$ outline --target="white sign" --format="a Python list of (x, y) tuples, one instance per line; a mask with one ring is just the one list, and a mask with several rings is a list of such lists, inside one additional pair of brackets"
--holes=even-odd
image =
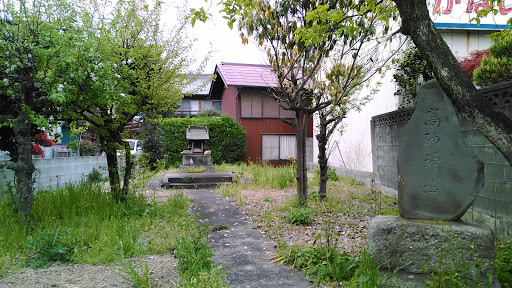
[(507, 22), (512, 15), (512, 0), (502, 0), (500, 4), (497, 8), (497, 14), (490, 13), (485, 17), (481, 18), (479, 26), (476, 21), (471, 21), (471, 19), (476, 18), (480, 10), (492, 8), (488, 1), (482, 0), (429, 0), (429, 7), (431, 18), (438, 29), (474, 29), (495, 30), (499, 30), (507, 28)]

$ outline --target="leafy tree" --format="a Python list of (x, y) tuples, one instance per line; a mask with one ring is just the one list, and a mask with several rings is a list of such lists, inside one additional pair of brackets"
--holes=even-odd
[(460, 64), (462, 68), (468, 75), (473, 76), (475, 69), (476, 69), (481, 66), (481, 61), (483, 57), (488, 55), (489, 54), (489, 50), (487, 49), (483, 49), (485, 50), (478, 50), (470, 52), (470, 54), (460, 62)]
[[(237, 21), (241, 33), (242, 41), (247, 44), (249, 36), (255, 38), (260, 44), (266, 47), (268, 59), (277, 78), (278, 88), (272, 93), (274, 98), (283, 109), (295, 111), (295, 121), (282, 120), (294, 127), (296, 136), (297, 192), (299, 203), (305, 204), (307, 199), (307, 180), (305, 156), (306, 131), (309, 119), (316, 112), (332, 104), (332, 99), (325, 98), (313, 88), (323, 61), (335, 47), (336, 43), (340, 40), (347, 42), (357, 39), (358, 35), (375, 34), (376, 30), (373, 25), (367, 25), (371, 18), (382, 20), (391, 14), (388, 6), (380, 5), (381, 1), (354, 2), (350, 1), (308, 1), (286, 0), (272, 2), (247, 0), (226, 0), (221, 2), (230, 28)], [(191, 11), (195, 19), (205, 20), (206, 12), (202, 9)]]
[(35, 170), (31, 157), (32, 139), (39, 127), (45, 127), (48, 123), (48, 116), (56, 111), (49, 97), (49, 92), (57, 85), (55, 73), (58, 62), (65, 61), (60, 52), (71, 44), (68, 37), (74, 30), (73, 26), (76, 21), (76, 14), (71, 2), (66, 2), (58, 0), (37, 0), (30, 2), (23, 0), (5, 0), (0, 3), (0, 63), (0, 149), (10, 152), (11, 161), (0, 162), (0, 168), (4, 167), (14, 171), (16, 180), (15, 210), (19, 213), (21, 220), (29, 225), (33, 222), (32, 212), (33, 196), (32, 175)]
[(401, 100), (399, 108), (403, 108), (415, 105), (417, 97), (417, 91), (418, 87), (431, 80), (434, 78), (432, 71), (423, 58), (417, 48), (413, 45), (409, 45), (403, 53), (396, 66), (396, 71), (393, 75), (393, 77), (397, 86), (395, 93)]
[[(318, 132), (316, 136), (318, 145), (318, 161), (320, 174), (319, 191), (320, 200), (324, 200), (327, 193), (327, 183), (329, 174), (327, 146), (330, 138), (350, 110), (357, 110), (369, 100), (378, 89), (380, 83), (371, 83), (370, 79), (379, 72), (390, 58), (382, 56), (383, 45), (377, 41), (377, 36), (371, 30), (367, 30), (355, 37), (343, 38), (339, 39), (335, 52), (331, 55), (332, 63), (325, 74), (325, 80), (317, 82), (315, 86), (318, 94), (324, 102), (330, 102), (330, 105), (318, 110), (317, 114), (318, 122)], [(366, 26), (375, 28), (382, 24), (375, 15), (371, 16), (367, 14)], [(368, 88), (364, 97), (358, 97), (364, 87)]]
[(505, 30), (493, 34), (491, 39), (493, 43), (488, 52), (489, 56), (485, 57), (481, 57), (481, 64), (478, 68), (474, 69), (473, 78), (477, 85), (488, 86), (512, 80), (512, 30)]
[(328, 5), (327, 1), (316, 2), (289, 0), (271, 2), (259, 1), (248, 9), (238, 1), (228, 1), (221, 2), (224, 7), (223, 11), (231, 18), (229, 23), (238, 22), (241, 31), (242, 41), (247, 42), (247, 37), (253, 37), (262, 45), (266, 45), (268, 59), (277, 78), (277, 88), (272, 92), (272, 96), (283, 109), (295, 111), (295, 117), (294, 122), (283, 118), (284, 122), (294, 127), (296, 136), (297, 195), (299, 203), (303, 205), (307, 202), (307, 185), (306, 148), (307, 124), (314, 112), (328, 104), (322, 101), (314, 101), (315, 96), (310, 84), (318, 72), (324, 58), (334, 46), (337, 40), (333, 37), (323, 39), (317, 43), (301, 41), (297, 33), (301, 29), (311, 28), (315, 22), (306, 18), (307, 12), (316, 8), (321, 5)]
[(414, 43), (432, 68), (434, 75), (442, 88), (458, 112), (494, 144), (512, 165), (512, 119), (496, 109), (481, 94), (474, 85), (471, 78), (463, 71), (457, 60), (437, 30), (432, 22), (427, 8), (426, 1), (393, 0), (398, 8), (402, 22), (401, 32), (411, 37)]
[[(106, 152), (111, 190), (115, 199), (123, 200), (128, 192), (132, 163), (129, 144), (122, 137), (125, 126), (138, 114), (148, 118), (154, 117), (159, 118), (161, 114), (173, 109), (182, 96), (182, 88), (193, 79), (188, 78), (186, 70), (191, 62), (186, 56), (190, 47), (183, 35), (183, 26), (178, 27), (172, 34), (167, 34), (161, 29), (162, 3), (157, 0), (152, 7), (142, 0), (131, 0), (117, 2), (112, 9), (101, 7), (99, 2), (92, 2), (89, 9), (82, 11), (81, 18), (84, 24), (83, 33), (76, 35), (74, 40), (80, 44), (69, 52), (71, 56), (68, 61), (63, 61), (61, 66), (62, 86), (53, 91), (52, 97), (65, 103), (69, 116), (77, 121), (86, 121), (99, 137), (102, 150)], [(121, 148), (127, 156), (122, 183), (119, 177), (119, 169), (117, 153)]]

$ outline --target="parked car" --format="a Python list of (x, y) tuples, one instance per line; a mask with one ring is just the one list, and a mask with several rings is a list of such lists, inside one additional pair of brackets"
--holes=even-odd
[[(122, 139), (125, 141), (129, 143), (131, 149), (129, 154), (138, 156), (142, 155), (143, 151), (142, 150), (142, 145), (141, 140), (131, 139)], [(120, 150), (116, 153), (119, 155), (123, 154), (125, 152), (122, 150)]]

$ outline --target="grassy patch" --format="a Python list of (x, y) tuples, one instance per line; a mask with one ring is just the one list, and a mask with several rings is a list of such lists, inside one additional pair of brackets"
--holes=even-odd
[(294, 165), (290, 165), (279, 167), (274, 167), (267, 163), (263, 162), (264, 163), (256, 164), (253, 163), (249, 164), (244, 163), (232, 164), (223, 164), (216, 167), (216, 171), (235, 172), (238, 178), (244, 177), (245, 178), (251, 178), (253, 183), (249, 185), (252, 189), (258, 187), (260, 188), (283, 189), (296, 186), (296, 181), (295, 177), (296, 173), (296, 169)]
[(207, 170), (206, 169), (205, 167), (187, 167), (185, 170), (186, 173), (201, 173)]
[[(55, 191), (40, 191), (36, 193), (33, 209), (37, 229), (29, 231), (19, 222), (17, 214), (13, 211), (11, 201), (0, 202), (0, 276), (30, 264), (33, 267), (45, 267), (55, 261), (88, 264), (113, 264), (135, 256), (140, 257), (144, 254), (178, 253), (186, 238), (203, 233), (197, 223), (195, 217), (188, 212), (189, 200), (182, 194), (178, 193), (164, 203), (148, 202), (143, 195), (132, 193), (128, 196), (126, 202), (120, 203), (113, 200), (109, 193), (102, 190), (102, 186), (95, 184), (85, 183), (79, 186), (71, 186)], [(213, 269), (187, 272), (190, 278), (195, 277), (197, 287), (212, 287), (224, 281), (223, 274), (214, 267)], [(145, 287), (146, 279), (150, 272), (144, 263), (135, 266), (123, 261), (126, 276), (140, 287)], [(208, 255), (199, 253), (198, 258)], [(205, 283), (200, 281), (210, 281)]]
[(300, 269), (306, 277), (312, 280), (316, 285), (321, 284), (335, 284), (350, 279), (358, 265), (357, 260), (346, 253), (339, 253), (334, 247), (320, 246), (309, 246), (305, 247), (294, 245), (288, 246), (280, 246), (278, 254), (274, 257), (274, 261), (281, 263), (287, 263), (296, 268)]

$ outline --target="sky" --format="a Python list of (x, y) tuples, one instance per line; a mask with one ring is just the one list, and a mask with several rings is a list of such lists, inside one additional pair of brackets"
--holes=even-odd
[[(213, 15), (206, 23), (196, 21), (195, 26), (187, 25), (187, 34), (190, 39), (196, 38), (194, 46), (193, 56), (197, 59), (203, 59), (208, 51), (212, 51), (211, 57), (203, 72), (206, 73), (213, 73), (216, 64), (224, 62), (260, 64), (266, 64), (266, 55), (264, 51), (259, 48), (257, 44), (250, 40), (248, 44), (243, 45), (237, 27), (233, 27), (233, 30), (229, 29), (227, 22), (218, 11), (220, 7), (216, 5), (218, 0), (208, 0), (209, 2), (198, 0), (190, 0), (187, 6), (197, 9), (204, 6), (205, 11), (210, 5), (211, 1), (214, 1), (208, 11)], [(168, 0), (169, 7), (164, 17), (164, 21), (171, 21), (175, 19), (176, 9), (172, 5), (181, 5), (186, 4), (186, 0)]]

